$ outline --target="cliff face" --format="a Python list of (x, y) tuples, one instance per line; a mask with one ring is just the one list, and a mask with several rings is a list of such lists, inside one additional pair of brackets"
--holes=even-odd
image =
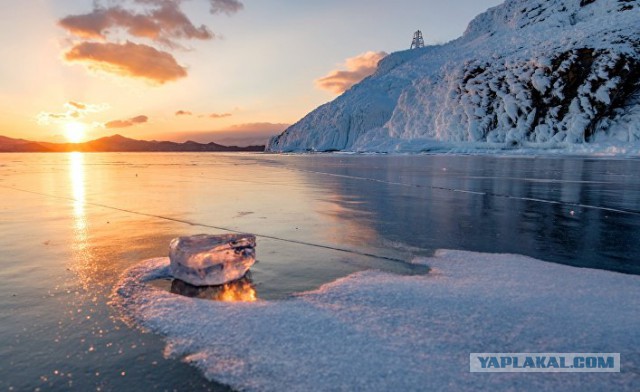
[(331, 102), (318, 108), (271, 141), (267, 148), (272, 151), (343, 150), (368, 151), (422, 151), (441, 145), (490, 145), (542, 147), (604, 142), (640, 144), (640, 0), (509, 0), (475, 18), (461, 38), (447, 44), (391, 54), (379, 63), (377, 72)]

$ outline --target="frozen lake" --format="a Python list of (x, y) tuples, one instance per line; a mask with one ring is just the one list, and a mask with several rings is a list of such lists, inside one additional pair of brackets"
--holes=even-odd
[(438, 248), (478, 252), (515, 253), (567, 265), (640, 275), (640, 160), (625, 159), (492, 157), (440, 155), (398, 156), (217, 154), (0, 154), (0, 248), (4, 252), (0, 262), (0, 342), (0, 390), (67, 389), (70, 385), (81, 390), (226, 390), (223, 386), (207, 381), (197, 369), (163, 355), (165, 346), (161, 338), (126, 324), (117, 310), (109, 304), (114, 286), (124, 271), (144, 259), (167, 255), (170, 238), (182, 235), (236, 231), (258, 235), (257, 263), (252, 269), (252, 280), (260, 300), (279, 300), (363, 270), (375, 269), (398, 275), (424, 275), (428, 267), (409, 262), (431, 256)]

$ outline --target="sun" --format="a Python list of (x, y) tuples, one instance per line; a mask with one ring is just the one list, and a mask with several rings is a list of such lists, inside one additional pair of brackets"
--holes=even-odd
[(84, 139), (86, 130), (86, 125), (82, 123), (78, 122), (69, 122), (64, 125), (65, 131), (65, 136), (68, 141), (72, 143), (79, 143)]

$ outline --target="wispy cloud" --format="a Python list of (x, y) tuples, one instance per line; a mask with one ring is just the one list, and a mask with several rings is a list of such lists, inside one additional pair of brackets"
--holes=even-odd
[(224, 118), (232, 116), (232, 114), (230, 113), (213, 113), (208, 115), (209, 118), (216, 119)]
[(87, 109), (87, 105), (82, 103), (71, 101), (70, 101), (66, 104), (78, 110), (85, 110)]
[(347, 70), (336, 70), (332, 71), (327, 75), (315, 81), (317, 87), (321, 89), (327, 90), (337, 94), (341, 94), (360, 81), (374, 73), (377, 67), (378, 62), (388, 54), (385, 52), (377, 52), (369, 51), (354, 57), (347, 59), (342, 67)]
[[(233, 115), (230, 113), (212, 113), (210, 114), (197, 114), (198, 119), (199, 118), (207, 118), (218, 119), (230, 117)], [(186, 110), (179, 110), (175, 112), (175, 116), (193, 116), (194, 114), (193, 112)]]
[(140, 116), (133, 117), (129, 119), (123, 120), (116, 120), (105, 123), (104, 127), (108, 129), (123, 128), (130, 127), (148, 122), (149, 118), (144, 115), (138, 115)]
[(224, 13), (228, 15), (241, 11), (244, 7), (240, 1), (236, 0), (210, 0), (211, 8), (211, 13), (215, 14), (220, 13)]
[(83, 103), (75, 101), (69, 101), (63, 105), (65, 111), (61, 112), (40, 112), (36, 117), (37, 122), (41, 125), (48, 125), (65, 123), (70, 121), (83, 119), (89, 114), (103, 111), (108, 109), (108, 105), (102, 104), (98, 105), (94, 104)]
[(179, 79), (187, 76), (187, 70), (179, 64), (170, 53), (158, 50), (148, 45), (127, 42), (123, 44), (92, 42), (82, 42), (71, 48), (65, 55), (66, 60), (72, 62), (80, 62), (86, 64), (90, 69), (103, 71), (129, 77), (144, 78), (158, 84)]

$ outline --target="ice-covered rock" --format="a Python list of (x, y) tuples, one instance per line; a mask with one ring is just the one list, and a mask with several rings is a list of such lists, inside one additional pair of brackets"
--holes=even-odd
[(196, 286), (206, 286), (219, 285), (242, 278), (255, 262), (255, 251), (256, 241), (255, 236), (248, 234), (211, 235), (201, 234), (187, 237), (179, 237), (172, 240), (170, 246), (170, 269), (173, 277)]
[(417, 151), (437, 149), (439, 145), (462, 144), (486, 144), (533, 147), (562, 146), (571, 147), (592, 142), (617, 142), (625, 145), (640, 144), (640, 36), (640, 0), (507, 0), (504, 4), (490, 9), (473, 20), (462, 37), (446, 44), (393, 53), (380, 61), (376, 73), (357, 84), (335, 100), (318, 108), (269, 142), (268, 151), (316, 151), (339, 150), (366, 151)]

